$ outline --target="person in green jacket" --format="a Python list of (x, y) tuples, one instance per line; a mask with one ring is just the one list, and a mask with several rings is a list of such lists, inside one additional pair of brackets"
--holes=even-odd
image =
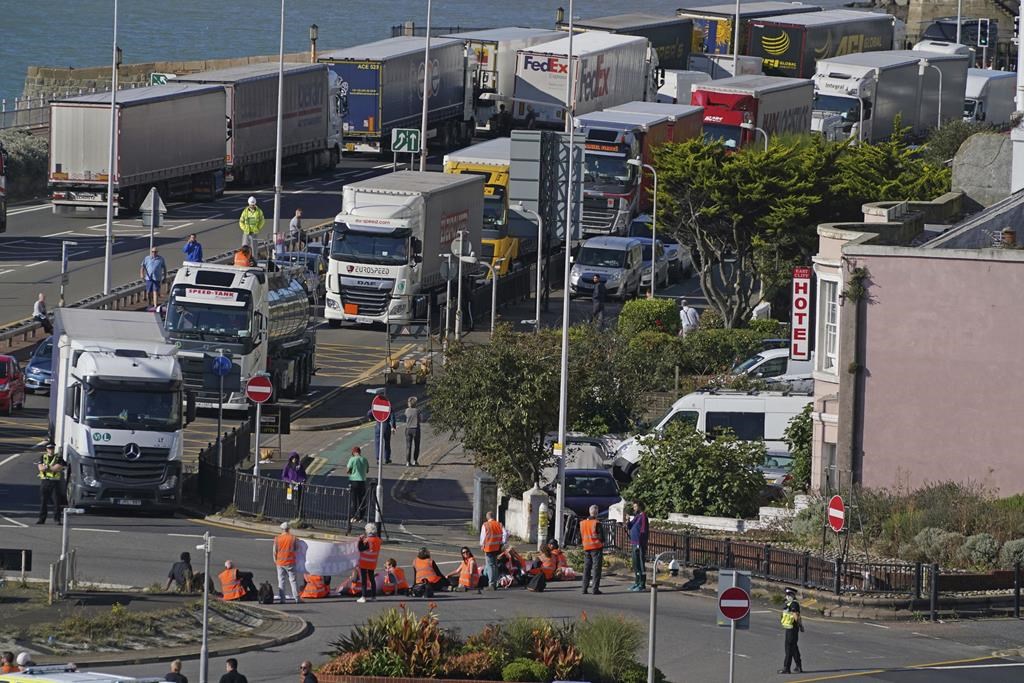
[(239, 227), (242, 233), (242, 246), (249, 245), (254, 254), (257, 252), (256, 237), (260, 232), (264, 226), (265, 220), (264, 214), (257, 204), (257, 200), (254, 196), (250, 196), (248, 200), (248, 204), (241, 213), (239, 220)]

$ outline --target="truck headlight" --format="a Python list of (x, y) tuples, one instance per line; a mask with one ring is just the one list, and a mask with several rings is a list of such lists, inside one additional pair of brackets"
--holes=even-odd
[(580, 275), (576, 270), (572, 270), (570, 274), (570, 280), (573, 285), (577, 284), (579, 279)]
[(163, 482), (158, 486), (159, 490), (164, 491), (171, 490), (175, 488), (177, 484), (178, 480), (178, 476), (176, 474), (170, 476)]
[(100, 486), (100, 482), (95, 477), (95, 469), (93, 465), (84, 463), (81, 466), (82, 483), (86, 486), (92, 488), (96, 488)]
[(330, 297), (325, 298), (327, 308), (335, 310), (340, 310), (340, 306), (339, 302), (334, 299)]

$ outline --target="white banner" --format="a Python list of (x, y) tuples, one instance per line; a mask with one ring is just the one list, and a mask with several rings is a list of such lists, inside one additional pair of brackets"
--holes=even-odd
[(358, 564), (359, 553), (357, 540), (341, 543), (312, 540), (301, 540), (298, 545), (297, 572), (302, 573), (307, 573), (320, 576), (347, 577)]

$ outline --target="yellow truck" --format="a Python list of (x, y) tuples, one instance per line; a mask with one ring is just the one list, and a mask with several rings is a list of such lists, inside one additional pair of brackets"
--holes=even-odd
[(489, 261), (499, 275), (505, 275), (511, 270), (527, 264), (536, 256), (537, 242), (536, 237), (517, 236), (510, 234), (509, 227), (510, 220), (508, 193), (510, 170), (510, 138), (505, 137), (491, 139), (448, 154), (444, 158), (444, 172), (451, 174), (467, 174), (484, 176), (484, 207), (481, 256)]

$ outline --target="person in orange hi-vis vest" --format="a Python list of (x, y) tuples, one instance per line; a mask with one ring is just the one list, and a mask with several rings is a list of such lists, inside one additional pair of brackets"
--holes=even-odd
[(281, 603), (285, 603), (285, 580), (288, 580), (293, 598), (297, 603), (302, 601), (297, 587), (296, 569), (298, 549), (298, 538), (291, 533), (289, 522), (284, 522), (280, 526), (283, 532), (275, 537), (273, 545), (273, 554), (276, 567), (278, 583), (278, 598)]
[(361, 577), (362, 589), (362, 594), (356, 602), (365, 603), (368, 595), (371, 602), (376, 600), (375, 574), (382, 540), (377, 536), (377, 526), (373, 523), (366, 523), (365, 528), (365, 534), (358, 539), (359, 559), (358, 564)]
[(304, 575), (305, 583), (300, 596), (303, 599), (321, 599), (329, 597), (330, 593), (330, 577), (324, 577), (307, 573)]
[(461, 552), (461, 561), (459, 567), (447, 575), (450, 582), (453, 581), (456, 576), (458, 576), (458, 588), (465, 592), (475, 589), (479, 595), (480, 591), (480, 569), (473, 555), (468, 547), (462, 547)]
[(491, 590), (496, 590), (499, 576), (497, 559), (504, 545), (508, 539), (508, 533), (501, 523), (495, 519), (493, 511), (488, 511), (480, 533), (480, 546), (485, 555), (485, 570)]
[(600, 584), (602, 569), (604, 540), (604, 529), (597, 517), (599, 510), (598, 506), (592, 505), (589, 509), (589, 518), (580, 522), (581, 539), (584, 553), (583, 586), (582, 590), (583, 594), (587, 594), (591, 579), (593, 575), (593, 595), (601, 595)]
[(432, 558), (429, 551), (426, 547), (422, 547), (413, 562), (413, 567), (415, 574), (415, 584), (424, 584), (425, 588), (425, 593), (428, 598), (433, 596), (434, 591), (439, 589), (443, 590), (449, 587), (449, 583)]
[(558, 541), (553, 539), (548, 542), (548, 548), (550, 553), (556, 560), (556, 568), (559, 570), (563, 570), (569, 567), (568, 562), (564, 552), (560, 548)]
[(382, 592), (385, 596), (400, 593), (404, 594), (408, 592), (409, 588), (409, 584), (406, 578), (404, 570), (397, 565), (397, 561), (393, 558), (389, 558), (385, 564), (385, 570), (383, 579)]
[(224, 563), (225, 569), (218, 576), (221, 586), (222, 597), (226, 601), (247, 601), (256, 600), (257, 590), (254, 583), (252, 573), (238, 571), (231, 560)]

